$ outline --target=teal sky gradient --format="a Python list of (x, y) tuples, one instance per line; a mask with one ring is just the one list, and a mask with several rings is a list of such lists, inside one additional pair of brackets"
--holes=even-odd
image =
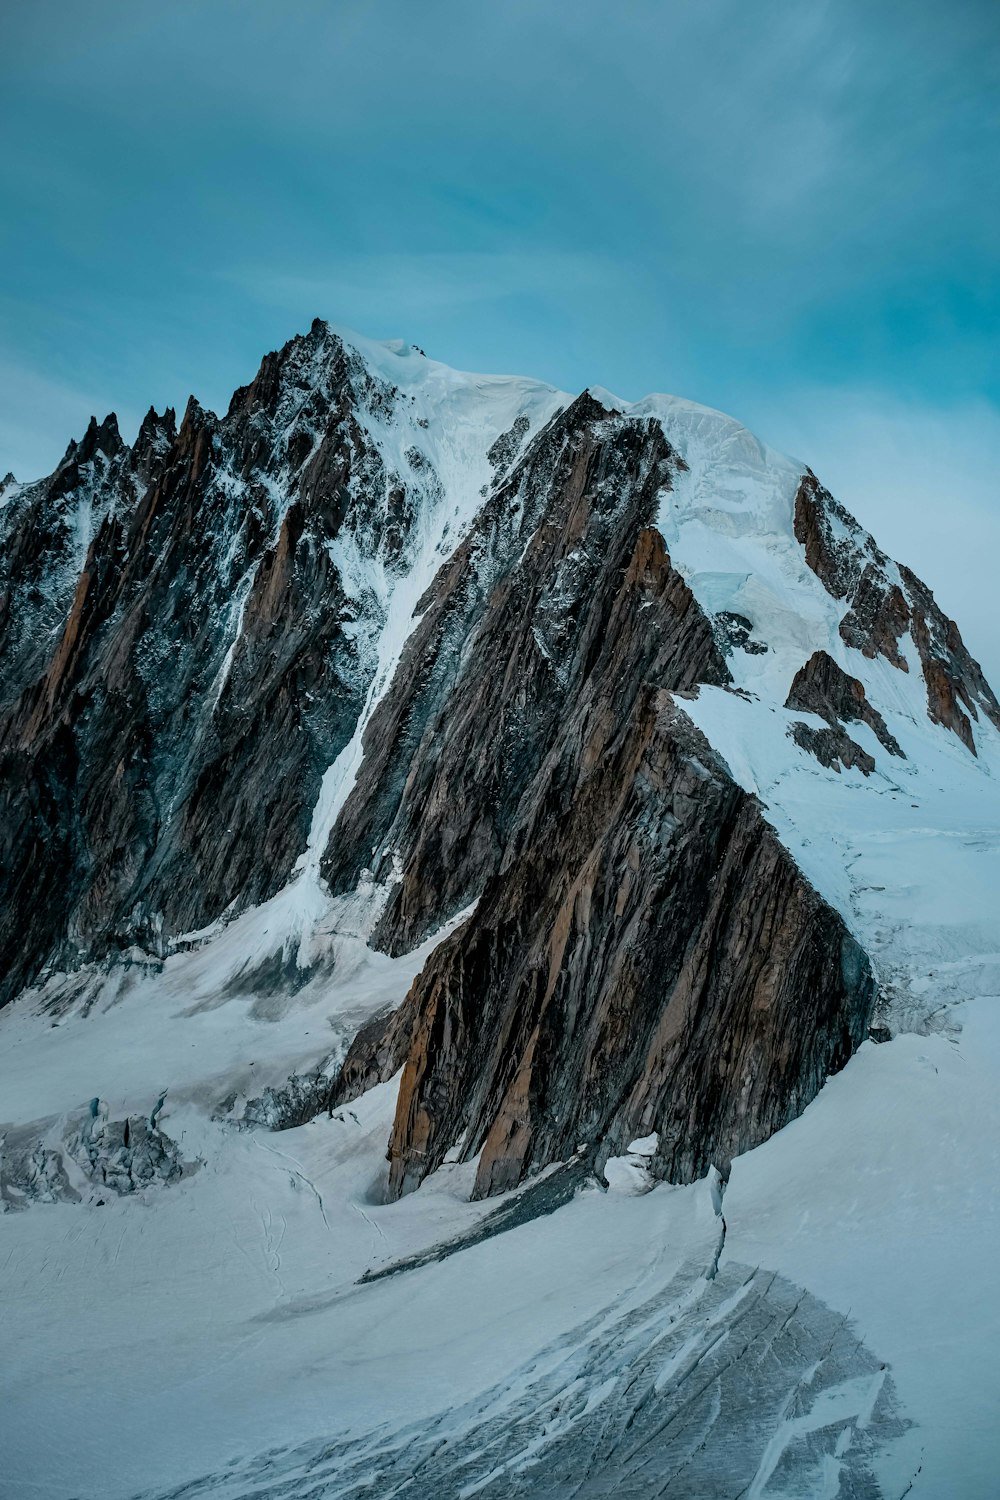
[(91, 413), (116, 409), (128, 437), (148, 403), (182, 405), (189, 391), (219, 407), (265, 352), (320, 315), (378, 337), (403, 336), (457, 367), (533, 373), (574, 391), (595, 382), (631, 397), (667, 389), (734, 413), (771, 442), (806, 459), (889, 548), (928, 577), (995, 678), (1000, 678), (1000, 644), (991, 594), (1000, 548), (1000, 190), (1000, 5), (987, 0), (625, 0), (613, 5), (580, 0), (270, 0), (32, 1), (0, 15), (0, 468), (27, 478), (50, 469)]

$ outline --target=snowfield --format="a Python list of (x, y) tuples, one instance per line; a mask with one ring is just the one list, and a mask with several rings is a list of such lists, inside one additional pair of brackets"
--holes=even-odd
[[(456, 375), (404, 346), (373, 345), (350, 336), (363, 359), (412, 397), (415, 415), (450, 437), (432, 455), (443, 489), (402, 579), (357, 556), (357, 589), (377, 595), (377, 670), (357, 733), (324, 779), (308, 847), (289, 885), (269, 902), (179, 942), (169, 958), (54, 977), (0, 1014), (0, 1350), (0, 1494), (7, 1500), (126, 1500), (130, 1497), (379, 1497), (677, 1497), (682, 1500), (817, 1500), (842, 1496), (924, 1500), (996, 1500), (1000, 1487), (1000, 735), (981, 719), (975, 759), (951, 732), (930, 723), (915, 650), (908, 674), (847, 647), (836, 632), (843, 609), (807, 567), (790, 521), (801, 465), (774, 454), (729, 418), (668, 396), (631, 405), (593, 393), (629, 418), (660, 421), (688, 468), (663, 499), (660, 524), (672, 558), (705, 610), (743, 615), (767, 651), (731, 653), (737, 691), (707, 687), (680, 702), (871, 956), (883, 991), (876, 1020), (893, 1039), (867, 1043), (796, 1121), (735, 1163), (725, 1188), (714, 1174), (688, 1188), (651, 1185), (640, 1141), (609, 1167), (607, 1192), (560, 1166), (498, 1200), (469, 1202), (476, 1163), (448, 1164), (396, 1205), (380, 1202), (398, 1079), (290, 1131), (240, 1124), (245, 1104), (295, 1075), (338, 1062), (364, 1019), (398, 1004), (441, 935), (396, 960), (365, 944), (386, 894), (370, 885), (334, 902), (320, 883), (318, 859), (360, 764), (362, 730), (395, 671), (421, 595), (481, 503), (484, 402), (498, 435), (526, 410), (533, 433), (569, 398), (532, 383)], [(820, 647), (862, 682), (906, 756), (891, 757), (864, 724), (850, 732), (876, 760), (875, 773), (827, 770), (789, 738), (785, 700), (794, 672)], [(108, 1121), (151, 1120), (178, 1147), (179, 1172), (120, 1196), (85, 1180), (75, 1155), (94, 1100)], [(277, 951), (309, 973), (301, 988), (264, 993), (240, 984)], [(405, 440), (389, 427), (377, 437), (391, 469)], [(26, 1191), (24, 1151), (37, 1157)]]

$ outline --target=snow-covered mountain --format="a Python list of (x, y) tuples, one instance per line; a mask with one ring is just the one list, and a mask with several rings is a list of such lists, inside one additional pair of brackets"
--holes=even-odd
[(1000, 1153), (1000, 1024), (1000, 704), (925, 584), (886, 555), (811, 473), (719, 413), (662, 395), (629, 406), (597, 387), (575, 398), (530, 380), (457, 374), (403, 343), (376, 344), (319, 323), (264, 362), (225, 414), (150, 412), (130, 449), (112, 416), (92, 425), (49, 479), (0, 490), (0, 979), (0, 1256), (7, 1304), (0, 1493), (15, 1496), (602, 1496), (993, 1496), (1000, 1317), (992, 1179)]

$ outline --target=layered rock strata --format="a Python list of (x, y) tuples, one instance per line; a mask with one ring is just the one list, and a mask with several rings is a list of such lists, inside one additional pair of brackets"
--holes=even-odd
[(423, 614), (403, 656), (393, 687), (370, 721), (360, 775), (332, 836), (323, 868), (334, 892), (351, 890), (365, 868), (384, 881), (398, 864), (402, 872), (372, 940), (392, 953), (406, 951), (477, 897), (507, 850), (520, 805), (583, 691), (602, 694), (608, 716), (626, 711), (644, 679), (678, 690), (730, 679), (708, 622), (668, 560), (652, 521), (679, 462), (656, 421), (621, 422), (586, 394), (552, 422), (483, 509), (474, 527), (421, 604)]
[(453, 1149), (481, 1156), (475, 1192), (492, 1194), (586, 1143), (594, 1160), (652, 1130), (660, 1137), (655, 1169), (673, 1181), (687, 1180), (763, 1138), (798, 1111), (865, 1035), (875, 989), (867, 962), (837, 917), (805, 882), (759, 813), (675, 705), (668, 693), (730, 680), (712, 625), (671, 563), (652, 519), (681, 464), (655, 421), (616, 421), (590, 396), (558, 416), (486, 506), (476, 527), (422, 603), (423, 614), (402, 661), (393, 690), (370, 721), (361, 773), (332, 837), (325, 868), (334, 890), (350, 890), (363, 870), (396, 881), (373, 940), (399, 953), (477, 898), (475, 914), (436, 950), (399, 1014), (359, 1044), (335, 1096), (387, 1077), (406, 1058), (390, 1154), (389, 1196), (409, 1191)]
[(466, 925), (436, 950), (410, 996), (416, 1012), (390, 1150), (390, 1197), (416, 1186), (457, 1142), (466, 1156), (481, 1154), (475, 1190), (481, 1196), (512, 1186), (528, 1171), (589, 1145), (596, 1162), (640, 1135), (659, 1134), (654, 1169), (671, 1181), (688, 1181), (764, 1139), (798, 1112), (865, 1035), (875, 991), (867, 960), (838, 917), (810, 888), (759, 813), (663, 691), (644, 684), (625, 716), (613, 724), (593, 699), (579, 706), (547, 761), (511, 837), (509, 852)]

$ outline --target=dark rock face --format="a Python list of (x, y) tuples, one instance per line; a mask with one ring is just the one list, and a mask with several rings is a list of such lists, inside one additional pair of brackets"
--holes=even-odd
[[(247, 1118), (278, 1126), (303, 1120), (405, 1070), (390, 1153), (390, 1192), (412, 1188), (457, 1144), (481, 1157), (476, 1193), (496, 1193), (543, 1165), (577, 1155), (595, 1164), (638, 1134), (659, 1133), (658, 1174), (682, 1182), (756, 1143), (798, 1112), (865, 1034), (874, 990), (866, 961), (671, 696), (730, 681), (725, 652), (767, 650), (743, 616), (706, 617), (668, 556), (654, 521), (682, 463), (655, 418), (614, 414), (586, 393), (527, 444), (523, 421), (489, 449), (495, 479), (474, 522), (424, 597), (394, 681), (369, 722), (358, 774), (321, 866), (334, 894), (353, 890), (366, 869), (389, 890), (372, 942), (402, 954), (475, 901), (476, 913), (436, 950), (400, 1011), (363, 1029), (335, 1076), (331, 1063), (248, 1105)], [(61, 624), (0, 719), (4, 785), (2, 919), (11, 994), (44, 964), (140, 943), (150, 946), (281, 888), (304, 846), (321, 776), (353, 733), (372, 674), (380, 605), (349, 591), (342, 571), (350, 548), (390, 570), (403, 564), (416, 518), (440, 484), (419, 446), (406, 455), (407, 478), (387, 473), (357, 413), (388, 421), (398, 393), (379, 382), (321, 325), (264, 363), (221, 421), (191, 402), (176, 435), (171, 414), (148, 416), (132, 451), (110, 423), (94, 427), (31, 506), (92, 488), (90, 541), (71, 591), (67, 565)], [(801, 706), (886, 728), (852, 680), (818, 657), (796, 679)], [(16, 947), (40, 889), (43, 913)]]
[(867, 563), (861, 573), (852, 597), (851, 608), (841, 622), (840, 635), (847, 645), (854, 647), (871, 659), (881, 654), (897, 669), (905, 672), (909, 670), (906, 658), (900, 653), (899, 642), (910, 625), (910, 606), (898, 584), (888, 582), (878, 563)]
[[(321, 858), (333, 894), (351, 893), (368, 871), (385, 899), (371, 942), (397, 956), (475, 906), (430, 958), (401, 1009), (364, 1026), (349, 1050), (247, 1104), (246, 1121), (280, 1129), (404, 1072), (390, 1150), (390, 1193), (411, 1190), (453, 1150), (480, 1156), (476, 1194), (494, 1194), (559, 1160), (597, 1171), (634, 1137), (657, 1133), (656, 1175), (685, 1182), (761, 1141), (797, 1114), (867, 1033), (875, 986), (866, 958), (680, 707), (703, 683), (725, 688), (739, 653), (767, 653), (767, 623), (725, 610), (708, 619), (668, 554), (656, 518), (684, 463), (655, 417), (612, 411), (586, 393), (535, 432), (523, 410), (484, 440), (474, 489), (482, 504), (422, 599), (391, 687), (364, 720), (392, 592), (427, 542), (425, 521), (446, 491), (405, 395), (321, 324), (264, 362), (221, 420), (191, 401), (181, 421), (150, 411), (130, 449), (111, 418), (92, 425), (49, 480), (4, 491), (0, 561), (0, 922), (1, 1004), (46, 969), (114, 956), (136, 944), (162, 954), (174, 938), (281, 890), (305, 849), (323, 775), (365, 722), (359, 771)], [(1000, 705), (926, 587), (887, 557), (809, 473), (795, 496), (794, 530), (810, 566), (844, 610), (838, 629), (847, 645), (902, 669), (920, 659), (931, 717), (976, 750), (972, 725), (983, 712), (1000, 727)], [(795, 674), (786, 705), (824, 724), (792, 723), (792, 738), (830, 768), (876, 768), (848, 727), (864, 722), (890, 755), (902, 751), (860, 683), (820, 649)], [(256, 975), (279, 990), (296, 982), (283, 948)]]
[(354, 549), (391, 571), (404, 559), (415, 516), (439, 481), (428, 463), (404, 477), (387, 472), (358, 415), (392, 409), (396, 392), (376, 379), (322, 323), (310, 333), (265, 359), (253, 384), (237, 393), (222, 421), (191, 401), (176, 434), (172, 414), (149, 414), (131, 451), (122, 443), (113, 417), (91, 426), (51, 479), (20, 492), (4, 509), (0, 575), (0, 643), (5, 651), (0, 726), (0, 1004), (33, 979), (45, 962), (67, 966), (138, 942), (156, 952), (166, 935), (200, 927), (231, 907), (262, 901), (282, 886), (304, 846), (322, 775), (353, 732), (375, 665), (372, 643), (382, 604), (345, 586), (341, 560)]
[(659, 1131), (655, 1171), (672, 1181), (688, 1181), (753, 1145), (801, 1111), (828, 1073), (842, 1066), (866, 1032), (875, 990), (867, 962), (838, 917), (810, 888), (759, 813), (665, 693), (647, 685), (624, 714), (610, 716), (589, 696), (573, 714), (524, 806), (501, 869), (489, 881), (472, 918), (434, 952), (410, 996), (417, 1011), (390, 1149), (390, 1195), (414, 1188), (458, 1141), (468, 1157), (482, 1150), (475, 1192), (482, 1196), (514, 1185), (530, 1169), (565, 1158), (587, 1142), (596, 1157), (624, 1148), (632, 1137)]
[(4, 670), (0, 679), (0, 707), (7, 709), (27, 685), (43, 673), (62, 633), (87, 561), (90, 542), (123, 494), (134, 501), (128, 458), (113, 414), (99, 427), (93, 419), (82, 442), (71, 443), (59, 467), (49, 480), (25, 487), (8, 499), (0, 518), (0, 642)]
[(331, 1115), (336, 1108), (357, 1098), (376, 1085), (389, 1081), (403, 1066), (409, 1051), (415, 1011), (412, 993), (403, 1004), (393, 1011), (375, 1016), (358, 1031), (332, 1084), (328, 1087), (324, 1105)]
[(468, 1156), (482, 1150), (476, 1194), (500, 1192), (534, 1169), (573, 1154), (584, 1141), (595, 1157), (655, 1129), (661, 1134), (657, 1170), (684, 1181), (763, 1138), (797, 1112), (864, 1036), (875, 991), (866, 962), (833, 912), (809, 888), (762, 819), (667, 694), (729, 679), (712, 625), (672, 566), (651, 520), (677, 462), (656, 423), (615, 421), (588, 396), (553, 421), (486, 505), (476, 526), (431, 590), (393, 687), (369, 725), (361, 771), (332, 837), (324, 867), (335, 891), (352, 889), (363, 869), (397, 880), (373, 940), (402, 953), (477, 897), (476, 913), (437, 949), (390, 1027), (364, 1039), (348, 1069), (352, 1088), (386, 1078), (406, 1058), (390, 1157), (390, 1194), (416, 1186), (458, 1142)]
[(814, 713), (827, 721), (833, 731), (840, 730), (843, 722), (863, 722), (871, 728), (879, 741), (890, 754), (903, 756), (898, 743), (889, 731), (882, 716), (868, 700), (862, 682), (848, 675), (825, 651), (817, 651), (797, 673), (786, 700), (785, 707)]
[(436, 581), (388, 696), (372, 718), (365, 740), (365, 761), (327, 851), (323, 869), (334, 891), (350, 890), (365, 867), (384, 880), (398, 861), (402, 873), (373, 938), (392, 953), (407, 951), (476, 897), (505, 854), (522, 800), (581, 694), (603, 684), (609, 713), (621, 702), (614, 678), (627, 633), (635, 652), (624, 708), (646, 676), (673, 689), (729, 679), (705, 617), (667, 559), (660, 536), (652, 527), (659, 496), (678, 462), (656, 422), (618, 423), (607, 433), (608, 412), (586, 394), (552, 423), (485, 507), (473, 530)]
[(839, 773), (841, 769), (859, 769), (866, 777), (876, 769), (875, 759), (869, 754), (840, 727), (820, 729), (801, 722), (794, 722), (787, 732), (795, 743), (812, 755), (824, 766)]
[(880, 655), (903, 672), (910, 669), (899, 644), (908, 632), (917, 651), (926, 686), (929, 718), (955, 732), (972, 753), (976, 754), (973, 724), (981, 711), (1000, 728), (1000, 706), (978, 665), (964, 646), (956, 624), (941, 611), (929, 589), (907, 568), (895, 565), (841, 505), (826, 491), (808, 470), (796, 495), (794, 517), (795, 535), (805, 549), (806, 561), (835, 599), (847, 601), (848, 608), (840, 623), (840, 634), (845, 643), (872, 659)]
[(907, 568), (900, 566), (900, 573), (911, 603), (911, 632), (922, 662), (928, 701), (928, 713), (932, 721), (953, 730), (975, 755), (976, 751), (972, 724), (980, 709), (996, 726), (1000, 727), (1000, 707), (979, 666), (966, 649), (956, 624), (938, 608), (929, 589)]
[(753, 637), (753, 622), (741, 614), (731, 611), (721, 611), (713, 617), (716, 639), (724, 656), (730, 655), (733, 649), (738, 649), (752, 655), (766, 654), (768, 648), (766, 643)]
[(794, 526), (796, 538), (804, 547), (807, 564), (835, 599), (845, 599), (855, 592), (866, 563), (866, 543), (871, 541), (853, 518), (820, 483), (810, 470), (801, 479), (794, 506)]

